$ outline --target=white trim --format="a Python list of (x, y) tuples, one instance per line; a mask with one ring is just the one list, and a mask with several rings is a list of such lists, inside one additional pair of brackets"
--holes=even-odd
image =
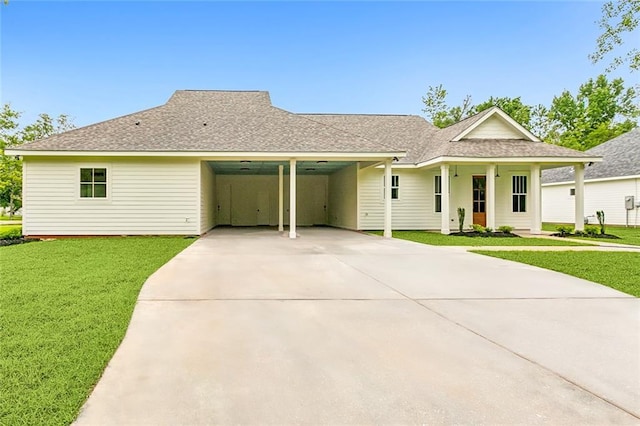
[(228, 160), (258, 159), (267, 158), (272, 161), (280, 160), (285, 161), (293, 157), (300, 159), (337, 159), (368, 161), (366, 160), (377, 161), (384, 158), (395, 157), (402, 158), (406, 157), (406, 152), (224, 152), (202, 151), (35, 151), (15, 149), (5, 150), (5, 155), (17, 155), (25, 157), (34, 156), (68, 156), (105, 157), (197, 157), (203, 160), (213, 160), (217, 159)]
[(452, 141), (458, 141), (471, 132), (479, 126), (489, 118), (496, 114), (499, 116), (516, 130), (531, 141), (540, 142), (538, 138), (517, 122), (508, 115), (498, 107), (494, 105), (489, 112), (462, 132), (452, 139)]
[[(97, 163), (90, 162), (86, 163), (80, 163), (76, 165), (75, 190), (76, 203), (94, 203), (111, 204), (111, 196), (112, 168), (110, 163)], [(106, 197), (81, 197), (81, 169), (105, 169), (106, 179), (105, 185)]]
[(508, 164), (526, 164), (535, 163), (561, 165), (573, 165), (576, 163), (601, 162), (603, 157), (520, 157), (457, 157), (441, 156), (421, 163), (417, 163), (414, 167), (419, 168), (437, 165), (441, 163), (450, 163), (483, 164), (491, 163)]
[[(632, 175), (628, 176), (622, 176), (603, 178), (589, 179), (585, 179), (583, 183), (599, 182), (603, 182), (619, 180), (623, 180), (640, 179), (640, 175)], [(550, 186), (573, 185), (576, 183), (573, 181), (564, 181), (562, 182), (542, 183), (542, 187)]]
[(440, 228), (441, 233), (446, 235), (450, 233), (449, 217), (450, 215), (450, 172), (448, 164), (443, 164), (440, 166), (441, 186), (445, 189), (441, 191), (441, 230)]
[(280, 164), (282, 165), (278, 165), (278, 177), (279, 175), (278, 182), (278, 228), (279, 232), (284, 232), (284, 221), (283, 223), (284, 215), (284, 165)]
[(289, 170), (290, 174), (290, 192), (289, 199), (290, 203), (289, 210), (290, 215), (289, 222), (289, 238), (294, 240), (297, 236), (296, 231), (296, 224), (297, 214), (296, 210), (297, 202), (297, 191), (296, 187), (297, 181), (297, 159), (292, 158), (288, 161), (290, 162), (290, 166)]
[(384, 174), (384, 221), (383, 236), (386, 238), (392, 238), (392, 169), (392, 160), (388, 159), (385, 163)]

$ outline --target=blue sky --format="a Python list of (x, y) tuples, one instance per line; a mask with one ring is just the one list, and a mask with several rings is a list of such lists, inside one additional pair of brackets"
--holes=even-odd
[[(449, 91), (449, 102), (458, 103), (469, 93), (477, 103), (491, 96), (521, 96), (526, 103), (548, 103), (565, 88), (575, 91), (580, 84), (604, 70), (605, 65), (592, 65), (586, 57), (595, 47), (601, 2), (333, 2), (128, 2), (124, 1), (104, 2), (39, 2), (11, 0), (8, 6), (0, 6), (1, 42), (1, 100), (24, 112), (26, 122), (41, 112), (70, 114), (78, 127), (165, 103), (175, 89), (206, 89), (269, 90), (274, 105), (295, 112), (388, 113), (421, 114), (421, 97), (430, 85), (443, 84)], [(639, 78), (622, 70), (612, 75), (623, 77), (628, 84)]]

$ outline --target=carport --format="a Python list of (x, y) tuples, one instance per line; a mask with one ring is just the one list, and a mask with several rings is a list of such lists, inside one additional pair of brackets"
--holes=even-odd
[[(207, 223), (206, 230), (219, 226), (277, 226), (280, 232), (284, 232), (284, 227), (289, 226), (289, 238), (296, 238), (296, 226), (331, 226), (348, 229), (358, 229), (358, 169), (385, 164), (386, 181), (390, 181), (392, 159), (360, 156), (348, 157), (318, 156), (307, 158), (266, 158), (259, 156), (247, 156), (243, 158), (206, 160), (202, 162), (201, 186), (203, 210), (211, 213), (202, 220)], [(391, 237), (391, 186), (385, 188), (385, 236)]]

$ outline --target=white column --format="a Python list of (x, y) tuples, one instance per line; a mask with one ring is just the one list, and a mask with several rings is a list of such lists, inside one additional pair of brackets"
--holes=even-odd
[(284, 231), (283, 219), (284, 215), (284, 165), (278, 165), (279, 178), (278, 213), (278, 229), (280, 233)]
[(296, 166), (297, 162), (296, 159), (290, 159), (290, 205), (289, 234), (289, 238), (294, 239), (296, 238), (296, 205), (297, 201), (296, 186), (296, 179), (297, 181), (296, 173), (297, 171)]
[(493, 164), (491, 164), (486, 166), (486, 202), (485, 206), (486, 216), (486, 227), (495, 230), (496, 226), (495, 215), (496, 193), (495, 188), (495, 182), (496, 166)]
[(383, 236), (386, 238), (392, 238), (392, 166), (391, 168), (392, 160), (390, 159), (385, 161), (384, 176), (384, 225)]
[(449, 211), (450, 207), (450, 195), (449, 190), (450, 186), (449, 177), (449, 165), (444, 163), (441, 167), (441, 233), (446, 235), (450, 233), (450, 215)]
[(541, 190), (540, 169), (540, 165), (534, 164), (530, 166), (531, 184), (531, 200), (530, 204), (531, 214), (531, 227), (530, 232), (533, 234), (541, 234), (541, 227), (542, 223), (541, 212)]
[(579, 163), (574, 166), (575, 194), (575, 231), (584, 231), (584, 163)]

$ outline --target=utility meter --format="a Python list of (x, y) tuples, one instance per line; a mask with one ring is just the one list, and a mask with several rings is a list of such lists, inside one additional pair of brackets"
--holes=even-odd
[(633, 210), (635, 207), (634, 196), (625, 196), (625, 206), (626, 210)]

